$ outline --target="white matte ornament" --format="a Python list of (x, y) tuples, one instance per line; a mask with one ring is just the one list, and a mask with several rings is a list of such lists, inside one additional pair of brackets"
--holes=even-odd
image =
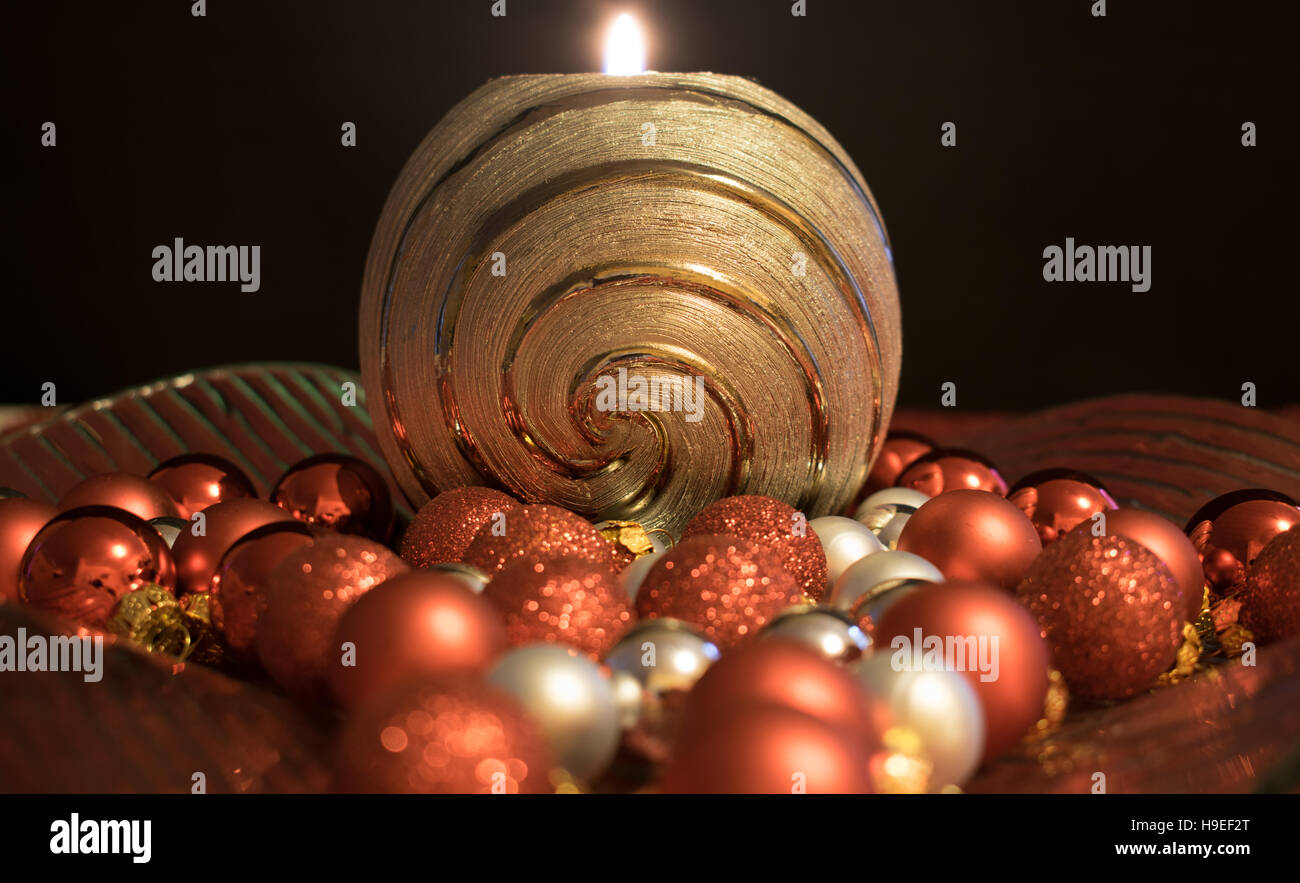
[(662, 550), (656, 550), (633, 560), (619, 573), (619, 581), (626, 593), (629, 602), (633, 602), (640, 587), (650, 570), (666, 552)]
[(857, 601), (883, 584), (912, 579), (924, 580), (937, 583), (944, 581), (942, 573), (926, 559), (913, 553), (895, 550), (885, 550), (858, 561), (847, 569), (835, 583), (829, 601), (831, 606), (844, 611), (852, 610)]
[(833, 587), (842, 574), (853, 564), (863, 558), (883, 550), (884, 546), (871, 530), (853, 519), (839, 516), (826, 516), (810, 520), (807, 527), (814, 531), (821, 542), (827, 560), (828, 588)]
[(871, 640), (844, 612), (825, 606), (796, 605), (780, 613), (758, 634), (762, 638), (776, 638), (795, 641), (808, 647), (828, 661), (847, 664), (858, 659), (871, 648)]
[(884, 505), (903, 505), (918, 508), (931, 498), (924, 493), (911, 488), (897, 487), (893, 487), (880, 490), (870, 495), (859, 505), (854, 517), (860, 520), (863, 514), (877, 507)]

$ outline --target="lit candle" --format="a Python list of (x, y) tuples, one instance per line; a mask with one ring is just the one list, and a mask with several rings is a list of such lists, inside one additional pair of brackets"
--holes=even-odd
[(392, 189), (375, 233), (364, 279), (360, 321), (363, 376), (382, 448), (400, 484), (416, 504), (447, 487), (493, 484), (525, 500), (554, 502), (594, 519), (632, 520), (676, 533), (693, 513), (718, 497), (749, 492), (783, 498), (811, 517), (843, 511), (865, 478), (892, 411), (901, 357), (898, 298), (886, 235), (866, 183), (846, 153), (816, 121), (778, 95), (745, 78), (707, 73), (644, 73), (644, 42), (630, 17), (618, 17), (609, 32), (604, 74), (510, 76), (490, 81), (452, 109), (416, 149)]

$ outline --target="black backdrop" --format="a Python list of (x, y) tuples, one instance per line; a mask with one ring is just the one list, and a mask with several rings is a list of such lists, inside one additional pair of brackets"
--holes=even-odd
[[(806, 18), (791, 17), (789, 0), (508, 1), (505, 19), (490, 16), (491, 0), (418, 3), (208, 0), (206, 18), (192, 18), (189, 0), (107, 3), (20, 0), (6, 5), (2, 36), (8, 181), (0, 402), (33, 402), (43, 381), (54, 380), (65, 403), (197, 367), (259, 358), (357, 365), (355, 317), (364, 258), (386, 192), (411, 149), (448, 108), (487, 78), (508, 73), (599, 70), (601, 32), (616, 11), (633, 11), (650, 32), (650, 67), (661, 70), (711, 70), (752, 75), (818, 117), (855, 158), (879, 200), (893, 243), (903, 302), (905, 352), (901, 404), (937, 406), (940, 382), (956, 380), (962, 408), (1022, 409), (1120, 391), (1159, 391), (1236, 398), (1245, 379), (1258, 383), (1261, 407), (1300, 399), (1296, 368), (1295, 163), (1294, 36), (1277, 3), (1110, 0), (1105, 19), (1091, 16), (1092, 0), (908, 0), (854, 3), (808, 0)], [(1045, 284), (1042, 249), (1069, 236), (1090, 244), (1152, 245), (1153, 288), (1142, 295), (1123, 285)], [(261, 244), (262, 288), (253, 295), (227, 284), (153, 283), (151, 250), (176, 236), (197, 244)], [(958, 147), (940, 148), (940, 124), (957, 122)], [(340, 146), (340, 124), (357, 122), (358, 147)], [(1241, 123), (1257, 123), (1259, 147), (1241, 147)], [(57, 122), (57, 147), (40, 146), (41, 123)]]

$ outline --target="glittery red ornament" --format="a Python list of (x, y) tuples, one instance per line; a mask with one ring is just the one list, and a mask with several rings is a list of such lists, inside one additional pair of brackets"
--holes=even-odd
[(416, 675), (435, 677), (483, 673), (507, 646), (506, 632), (498, 612), (454, 575), (429, 571), (418, 571), (397, 575), (363, 596), (342, 615), (333, 647), (340, 647), (347, 641), (355, 647), (354, 665), (343, 665), (332, 658), (328, 678), (333, 693), (344, 706), (355, 707)]
[(1048, 469), (1032, 473), (1016, 483), (1007, 494), (1007, 498), (1023, 512), (1033, 523), (1043, 545), (1049, 544), (1099, 511), (1117, 509), (1117, 504), (1102, 484), (1087, 474), (1067, 469)]
[(48, 504), (20, 497), (0, 499), (0, 600), (18, 598), (18, 581), (20, 565), (30, 543), (42, 527), (59, 514), (59, 509)]
[(943, 650), (942, 667), (961, 672), (973, 688), (984, 710), (987, 728), (984, 758), (989, 761), (1017, 743), (1043, 714), (1049, 681), (1049, 651), (1033, 618), (1003, 589), (970, 581), (921, 585), (907, 592), (885, 609), (875, 627), (875, 652), (895, 654), (898, 665), (912, 671), (929, 663), (926, 652), (937, 639)]
[(859, 496), (858, 502), (875, 492), (895, 485), (902, 472), (920, 457), (935, 449), (936, 445), (928, 438), (917, 433), (903, 430), (891, 430), (888, 435), (872, 467), (865, 485)]
[(91, 627), (104, 627), (116, 602), (126, 594), (153, 583), (171, 591), (176, 587), (176, 572), (172, 556), (161, 536), (147, 522), (124, 510), (106, 506), (88, 506), (65, 511), (45, 525), (31, 541), (20, 565), (19, 596), (26, 603)]
[(1033, 524), (1015, 505), (996, 493), (982, 490), (956, 490), (946, 492), (924, 503), (909, 519), (898, 539), (897, 549), (919, 555), (935, 565), (949, 581), (966, 580), (991, 583), (1012, 590), (1042, 547)]
[(535, 562), (517, 558), (500, 571), (483, 592), (483, 596), (504, 619), (509, 642), (513, 646), (542, 642), (567, 644), (584, 652), (595, 662), (604, 656), (630, 624), (633, 617), (626, 596), (609, 570), (595, 569), (582, 559), (565, 559)]
[(254, 499), (233, 499), (207, 508), (200, 514), (204, 531), (202, 535), (195, 535), (195, 522), (179, 533), (172, 546), (172, 553), (176, 561), (178, 593), (208, 592), (211, 578), (221, 558), (234, 543), (253, 530), (271, 523), (292, 520), (292, 516), (272, 503)]
[(58, 508), (63, 511), (86, 506), (110, 506), (125, 510), (146, 521), (161, 517), (179, 517), (180, 513), (176, 504), (164, 489), (140, 476), (126, 473), (103, 473), (83, 480), (65, 493), (58, 502)]
[(948, 448), (939, 448), (920, 456), (901, 472), (895, 485), (915, 489), (933, 497), (946, 491), (959, 490), (982, 490), (1005, 496), (1009, 487), (994, 464), (978, 453), (962, 449)]
[(294, 464), (279, 480), (270, 495), (270, 500), (301, 521), (343, 533), (364, 536), (379, 542), (387, 542), (394, 523), (395, 512), (388, 486), (379, 472), (365, 462), (351, 455), (331, 453), (311, 457)]
[(610, 545), (592, 524), (574, 513), (556, 506), (540, 504), (519, 507), (506, 513), (498, 532), (496, 523), (490, 523), (480, 530), (465, 553), (464, 562), (478, 568), (492, 577), (517, 557), (534, 561), (573, 557), (591, 562), (596, 569), (613, 570), (614, 563)]
[(1047, 548), (1028, 570), (1016, 593), (1019, 600), (1033, 614), (1052, 650), (1053, 665), (1061, 671), (1072, 693), (1096, 699), (1122, 699), (1152, 685), (1159, 674), (1172, 668), (1180, 644), (1185, 605), (1169, 568), (1147, 547), (1121, 536), (1095, 537), (1077, 530)]
[(318, 533), (313, 528), (290, 518), (257, 528), (237, 540), (221, 558), (210, 580), (210, 615), (213, 626), (220, 631), (229, 650), (239, 656), (251, 655), (259, 619), (266, 606), (265, 588), (270, 573), (289, 553), (307, 545)]
[[(1125, 537), (1141, 544), (1163, 561), (1170, 570), (1183, 599), (1183, 618), (1194, 623), (1203, 607), (1205, 578), (1200, 558), (1190, 539), (1173, 523), (1155, 513), (1129, 508), (1122, 508), (1106, 513), (1106, 534)], [(1091, 532), (1091, 524), (1085, 524), (1076, 529)]]
[(256, 498), (257, 494), (252, 482), (242, 470), (224, 458), (207, 453), (191, 453), (172, 458), (162, 463), (149, 473), (148, 480), (164, 490), (176, 504), (181, 518), (187, 519), (194, 513), (226, 500), (246, 498)]
[(1247, 579), (1245, 589), (1239, 597), (1242, 604), (1240, 621), (1261, 642), (1279, 641), (1300, 634), (1300, 525), (1277, 535), (1255, 559)]
[(354, 713), (345, 726), (337, 745), (335, 790), (351, 793), (547, 793), (553, 790), (548, 779), (554, 761), (541, 731), (513, 697), (477, 679), (459, 678), (453, 680), (409, 682)]
[(462, 561), (470, 544), (481, 527), (490, 523), (495, 516), (520, 508), (521, 504), (513, 498), (499, 491), (487, 487), (469, 486), (444, 491), (422, 506), (415, 515), (401, 540), (399, 554), (410, 566), (417, 568)]
[(1205, 574), (1215, 592), (1222, 595), (1241, 587), (1251, 564), (1273, 538), (1300, 522), (1300, 509), (1294, 500), (1285, 494), (1264, 489), (1246, 489), (1222, 495), (1204, 505), (1187, 523), (1185, 531), (1202, 557)]
[(698, 536), (719, 536), (736, 537), (755, 541), (777, 553), (784, 568), (795, 578), (803, 592), (815, 600), (820, 600), (827, 590), (827, 561), (822, 545), (802, 514), (789, 505), (770, 497), (755, 495), (744, 495), (720, 499), (706, 507), (688, 522), (682, 536), (684, 540)]
[(784, 608), (800, 600), (801, 590), (794, 577), (786, 571), (777, 552), (755, 541), (731, 537), (697, 536), (684, 540), (657, 561), (646, 576), (635, 598), (637, 615), (642, 618), (666, 617), (679, 619), (698, 628), (706, 637), (724, 650), (756, 633)]

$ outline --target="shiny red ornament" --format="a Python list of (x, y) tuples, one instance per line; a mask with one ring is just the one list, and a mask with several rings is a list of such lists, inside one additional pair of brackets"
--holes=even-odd
[(19, 598), (29, 604), (86, 626), (103, 627), (119, 598), (152, 583), (171, 591), (176, 585), (175, 561), (161, 536), (145, 521), (125, 510), (107, 506), (88, 506), (65, 511), (41, 528), (29, 545), (20, 565)]
[(45, 525), (59, 514), (59, 510), (52, 505), (20, 497), (0, 498), (0, 603), (5, 599), (17, 600), (20, 565), (30, 542)]
[(924, 503), (909, 519), (898, 539), (897, 549), (919, 555), (935, 565), (949, 581), (961, 580), (986, 582), (1011, 591), (1043, 547), (1033, 524), (1015, 505), (996, 493), (982, 490), (956, 490), (946, 492)]
[(140, 476), (126, 473), (104, 473), (85, 479), (70, 489), (59, 499), (58, 508), (63, 511), (88, 506), (110, 506), (125, 510), (146, 521), (161, 517), (179, 517), (180, 513), (176, 504), (164, 489)]
[(518, 509), (521, 505), (517, 500), (499, 491), (487, 487), (469, 486), (444, 491), (422, 506), (415, 515), (401, 540), (399, 551), (402, 558), (413, 568), (431, 567), (438, 564), (461, 562), (478, 531), (496, 516)]
[(1203, 506), (1190, 519), (1184, 529), (1201, 556), (1206, 577), (1214, 591), (1221, 596), (1243, 586), (1249, 566), (1274, 537), (1300, 523), (1300, 508), (1292, 498), (1283, 493), (1262, 489), (1246, 489), (1221, 495)]
[(268, 524), (250, 531), (234, 543), (221, 558), (210, 580), (210, 613), (212, 624), (223, 636), (226, 647), (238, 657), (251, 656), (259, 619), (266, 606), (266, 584), (272, 569), (290, 553), (307, 545), (319, 533), (313, 528), (294, 519)]
[(872, 467), (858, 502), (877, 491), (894, 486), (902, 472), (920, 457), (936, 449), (937, 445), (928, 438), (920, 434), (904, 430), (890, 430)]
[(196, 525), (194, 521), (178, 535), (172, 546), (172, 553), (176, 561), (178, 594), (209, 591), (211, 577), (222, 557), (235, 542), (252, 531), (267, 524), (292, 520), (292, 516), (272, 503), (254, 499), (235, 499), (216, 504), (204, 510), (200, 515), (203, 531), (200, 536), (195, 533)]
[(1008, 499), (1022, 511), (1033, 523), (1043, 545), (1049, 544), (1098, 512), (1117, 509), (1117, 504), (1102, 484), (1087, 474), (1067, 469), (1048, 469), (1032, 473), (1016, 483), (1007, 494)]
[[(1140, 543), (1164, 562), (1174, 578), (1183, 599), (1183, 616), (1186, 621), (1196, 622), (1204, 602), (1205, 576), (1198, 553), (1189, 538), (1173, 523), (1155, 513), (1131, 508), (1122, 508), (1106, 513), (1106, 535), (1122, 536)], [(1077, 529), (1090, 532), (1090, 525), (1086, 524)]]
[(168, 459), (149, 473), (148, 480), (164, 490), (176, 504), (181, 518), (187, 519), (194, 513), (226, 500), (257, 497), (256, 489), (246, 474), (230, 461), (215, 455), (203, 453), (190, 453)]
[(257, 624), (254, 646), (261, 664), (276, 683), (292, 692), (312, 696), (322, 693), (330, 669), (339, 663), (342, 650), (333, 644), (340, 618), (360, 597), (389, 578), (410, 571), (400, 558), (379, 544), (365, 538), (328, 532), (286, 555), (272, 571), (265, 584), (266, 606)]
[(995, 586), (973, 582), (949, 582), (920, 586), (908, 592), (885, 609), (875, 627), (875, 653), (896, 653), (899, 666), (916, 667), (918, 653), (924, 668), (927, 642), (942, 641), (944, 666), (961, 672), (975, 691), (985, 713), (987, 730), (984, 758), (989, 761), (1015, 745), (1042, 716), (1049, 683), (1049, 653), (1036, 622), (1012, 596)]
[(1285, 640), (1300, 633), (1300, 526), (1290, 529), (1276, 536), (1255, 559), (1246, 582), (1245, 589), (1239, 597), (1242, 604), (1240, 622), (1262, 643)]
[(773, 498), (759, 495), (743, 495), (720, 499), (701, 510), (687, 523), (682, 536), (683, 540), (698, 536), (722, 536), (743, 538), (757, 542), (777, 552), (785, 569), (795, 578), (803, 592), (814, 600), (820, 600), (827, 590), (827, 563), (824, 550), (814, 531), (808, 528), (804, 515), (787, 504)]
[(781, 554), (755, 541), (731, 537), (695, 536), (680, 542), (654, 564), (639, 588), (635, 601), (638, 617), (645, 618), (667, 617), (681, 620), (697, 628), (710, 640), (724, 650), (755, 634), (783, 609), (802, 598), (801, 586), (784, 567)]
[(918, 457), (901, 472), (895, 486), (911, 488), (933, 497), (945, 492), (955, 490), (982, 490), (1005, 496), (1008, 489), (1007, 484), (994, 464), (982, 455), (968, 450), (952, 448), (938, 448)]
[(1073, 532), (1047, 548), (1029, 569), (1015, 594), (1036, 619), (1051, 649), (1054, 667), (1061, 671), (1072, 693), (1095, 699), (1120, 699), (1153, 685), (1157, 676), (1173, 667), (1182, 639), (1185, 605), (1171, 571), (1155, 553), (1131, 539), (1115, 536), (1094, 537), (1085, 531)]
[(614, 560), (610, 545), (591, 523), (572, 512), (556, 506), (537, 504), (512, 509), (506, 513), (498, 532), (496, 523), (487, 525), (478, 532), (465, 553), (464, 562), (478, 568), (490, 577), (501, 571), (507, 564), (518, 558), (539, 561), (573, 557), (588, 561), (597, 569), (614, 571)]
[(355, 707), (413, 676), (445, 677), (457, 674), (481, 675), (507, 646), (506, 631), (497, 610), (454, 575), (425, 570), (396, 575), (362, 597), (342, 615), (333, 647), (341, 647), (346, 641), (355, 647), (354, 665), (330, 664), (328, 679), (333, 695), (346, 707)]
[(300, 521), (343, 533), (363, 536), (378, 542), (387, 542), (395, 521), (395, 509), (387, 484), (380, 473), (366, 462), (352, 455), (329, 453), (308, 458), (295, 464), (279, 480), (268, 498)]
[(553, 791), (548, 777), (555, 762), (540, 729), (512, 696), (482, 681), (468, 677), (437, 681), (416, 680), (406, 683), (355, 712), (344, 727), (335, 752), (335, 790), (347, 793), (407, 794), (412, 793), (475, 793), (490, 794), (545, 793)]
[(628, 600), (616, 577), (607, 570), (595, 569), (585, 560), (572, 558), (548, 561), (513, 560), (489, 582), (482, 596), (503, 617), (510, 646), (520, 646), (531, 643), (562, 643), (580, 650), (596, 662), (605, 655), (631, 623), (633, 618)]

